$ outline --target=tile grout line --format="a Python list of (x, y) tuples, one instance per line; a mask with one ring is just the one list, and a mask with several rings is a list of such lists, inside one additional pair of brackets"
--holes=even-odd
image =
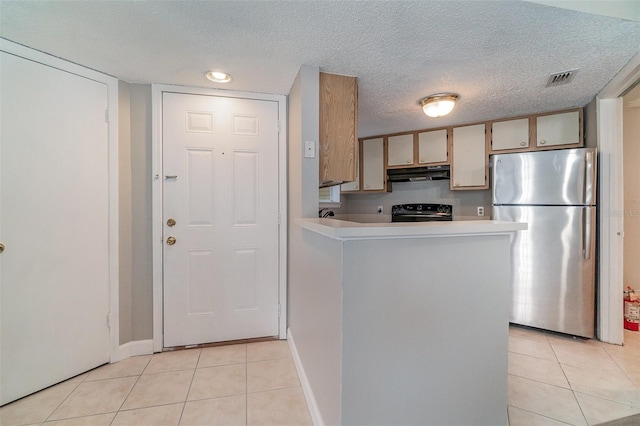
[[(85, 382), (86, 378), (85, 376), (85, 378), (76, 384), (76, 385), (70, 393), (51, 411), (42, 423), (43, 424), (47, 422), (53, 414), (54, 413), (61, 407), (78, 388), (79, 386)], [(51, 386), (50, 388), (54, 387), (66, 382), (67, 381), (64, 381), (57, 384)], [(43, 391), (39, 391), (35, 393), (42, 392)], [(89, 370), (91, 371), (95, 370), (94, 368), (93, 370)]]
[[(606, 349), (607, 348), (603, 348), (604, 351), (620, 370), (629, 381), (635, 386), (637, 390), (640, 390), (640, 387), (636, 382), (627, 372), (623, 365), (620, 364)], [(624, 347), (624, 345), (621, 346)]]
[(123, 406), (133, 390), (140, 379), (145, 370), (147, 369), (153, 357), (153, 355), (152, 355), (147, 362), (147, 363), (143, 369), (137, 377), (133, 385), (123, 400), (115, 414), (109, 425), (112, 425), (116, 418), (120, 412)]
[(571, 426), (576, 426), (574, 425), (566, 422), (552, 417), (550, 417), (547, 415), (540, 414), (530, 410), (515, 406), (512, 405), (510, 406), (526, 412), (533, 414), (537, 416), (544, 417), (545, 419), (549, 419), (555, 421), (553, 422), (557, 422)]
[(202, 349), (199, 349), (198, 358), (195, 365), (192, 376), (191, 381), (187, 390), (187, 391), (179, 419), (178, 420), (178, 425), (179, 425), (182, 419), (182, 417), (186, 408), (186, 404), (188, 400), (189, 395), (195, 376), (196, 372), (198, 368), (199, 361), (202, 354)]
[(570, 390), (574, 398), (582, 416), (586, 424), (588, 425), (590, 424), (587, 418), (583, 408), (576, 394), (576, 392), (563, 367), (561, 366), (563, 365), (560, 361), (556, 352), (556, 350), (552, 342), (550, 342), (547, 336), (547, 340), (552, 350), (557, 363), (561, 370), (570, 388)]

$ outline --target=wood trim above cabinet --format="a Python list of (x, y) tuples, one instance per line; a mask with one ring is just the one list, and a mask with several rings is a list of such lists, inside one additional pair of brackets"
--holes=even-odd
[(320, 93), (320, 106), (319, 111), (320, 125), (319, 173), (321, 182), (331, 181), (336, 182), (345, 182), (354, 181), (356, 177), (356, 146), (358, 142), (357, 135), (357, 107), (358, 103), (357, 84), (357, 78), (332, 74), (320, 73), (319, 79)]

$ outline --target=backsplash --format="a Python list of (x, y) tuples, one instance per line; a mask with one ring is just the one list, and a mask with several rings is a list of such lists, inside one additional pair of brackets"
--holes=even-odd
[[(342, 194), (342, 207), (338, 209), (332, 209), (336, 215), (348, 215), (349, 220), (372, 222), (383, 222), (390, 221), (391, 207), (396, 204), (417, 203), (432, 203), (449, 204), (453, 206), (454, 220), (489, 219), (491, 214), (491, 190), (465, 191), (450, 191), (449, 186), (449, 181), (429, 181), (427, 182), (399, 182), (393, 183), (393, 191), (389, 193), (351, 194)], [(485, 211), (485, 217), (477, 217), (477, 206), (483, 206)], [(383, 215), (377, 215), (377, 206), (383, 206)], [(375, 215), (380, 216), (377, 221)]]

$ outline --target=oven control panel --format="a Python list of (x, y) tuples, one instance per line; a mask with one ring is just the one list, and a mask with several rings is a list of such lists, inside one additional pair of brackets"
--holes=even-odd
[(411, 204), (406, 204), (394, 205), (391, 210), (392, 222), (408, 222), (431, 221), (451, 221), (453, 216), (452, 205), (423, 203), (413, 203)]

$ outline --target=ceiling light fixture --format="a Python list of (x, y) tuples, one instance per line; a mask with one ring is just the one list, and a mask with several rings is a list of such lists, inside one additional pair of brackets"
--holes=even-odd
[(420, 100), (419, 104), (422, 107), (425, 114), (430, 117), (441, 117), (447, 115), (452, 111), (459, 96), (451, 93), (442, 93), (428, 96)]
[(214, 82), (219, 83), (226, 83), (231, 81), (231, 75), (225, 72), (221, 71), (209, 71), (205, 73), (206, 78)]

